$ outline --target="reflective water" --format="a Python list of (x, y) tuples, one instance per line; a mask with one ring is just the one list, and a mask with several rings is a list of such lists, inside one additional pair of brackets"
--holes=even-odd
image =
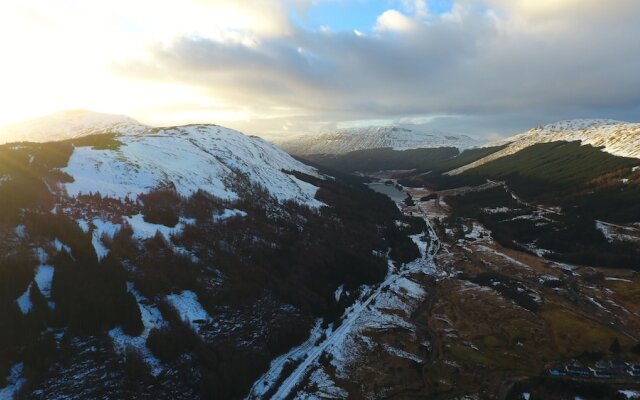
[(375, 191), (386, 195), (391, 198), (395, 202), (402, 202), (408, 195), (399, 190), (393, 185), (387, 185), (383, 183), (379, 182), (375, 182), (367, 184), (368, 187)]

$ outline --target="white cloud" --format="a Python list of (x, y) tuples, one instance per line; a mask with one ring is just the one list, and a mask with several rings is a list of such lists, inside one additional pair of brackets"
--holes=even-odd
[(405, 32), (413, 30), (417, 28), (418, 24), (415, 20), (407, 16), (396, 10), (388, 10), (379, 16), (377, 20), (376, 29), (380, 31), (390, 31)]

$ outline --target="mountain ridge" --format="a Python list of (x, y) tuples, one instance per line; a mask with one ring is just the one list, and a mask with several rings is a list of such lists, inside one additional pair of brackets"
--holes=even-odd
[[(66, 166), (60, 170), (74, 180), (63, 184), (63, 190), (74, 196), (99, 193), (104, 196), (120, 199), (133, 198), (159, 187), (174, 187), (181, 196), (188, 196), (201, 189), (221, 199), (235, 200), (238, 196), (230, 182), (247, 181), (261, 186), (280, 201), (291, 200), (316, 208), (322, 205), (314, 199), (316, 188), (282, 171), (295, 171), (316, 177), (320, 177), (316, 170), (296, 160), (271, 143), (261, 138), (212, 124), (194, 124), (171, 127), (153, 127), (141, 124), (128, 116), (107, 114), (84, 110), (69, 110), (0, 128), (0, 143), (25, 142), (42, 143), (72, 141), (73, 148)], [(95, 145), (103, 140), (107, 143), (106, 147)], [(82, 138), (88, 143), (78, 143)]]
[(391, 148), (395, 150), (403, 150), (419, 148), (454, 147), (465, 149), (479, 146), (481, 142), (465, 135), (454, 135), (432, 130), (422, 130), (418, 128), (410, 128), (399, 126), (372, 126), (341, 129), (315, 135), (306, 135), (275, 142), (291, 154), (299, 155), (322, 154), (342, 154), (359, 150), (386, 148)]
[(68, 110), (0, 127), (0, 144), (15, 142), (45, 142), (67, 140), (100, 133), (120, 133), (136, 131), (141, 131), (149, 127), (128, 116), (102, 113), (86, 110), (78, 109), (76, 110)]
[(486, 146), (494, 146), (507, 145), (504, 149), (464, 166), (448, 172), (455, 175), (497, 159), (510, 155), (535, 144), (564, 141), (579, 141), (584, 145), (588, 144), (597, 147), (601, 147), (603, 151), (618, 156), (625, 157), (640, 158), (640, 123), (633, 123), (602, 119), (578, 119), (574, 120), (566, 120), (534, 128), (519, 134), (487, 144)]

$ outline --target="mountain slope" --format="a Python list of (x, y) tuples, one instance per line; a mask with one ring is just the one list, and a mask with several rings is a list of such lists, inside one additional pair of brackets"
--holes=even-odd
[(154, 128), (120, 135), (115, 139), (118, 143), (115, 149), (97, 149), (89, 147), (76, 148), (63, 171), (73, 177), (75, 181), (65, 185), (67, 192), (73, 196), (99, 192), (105, 196), (122, 199), (128, 196), (133, 198), (154, 188), (172, 186), (181, 196), (188, 196), (200, 189), (224, 200), (238, 200), (237, 186), (244, 180), (260, 185), (280, 201), (292, 200), (315, 207), (322, 205), (314, 199), (317, 188), (282, 171), (296, 171), (317, 177), (315, 170), (297, 161), (273, 145), (257, 137), (250, 137), (229, 129), (211, 125), (193, 125), (166, 129)]
[[(420, 229), (387, 198), (364, 187), (330, 177), (298, 161), (266, 141), (211, 124), (164, 128), (134, 127), (113, 132), (100, 123), (72, 139), (49, 142), (0, 145), (0, 316), (0, 321), (9, 321), (0, 332), (0, 393), (3, 397), (56, 398), (243, 398), (255, 380), (267, 370), (270, 360), (304, 341), (316, 319), (334, 320), (368, 287), (384, 280), (390, 257), (403, 264), (420, 255), (417, 246), (406, 236)], [(62, 139), (79, 133), (48, 136), (42, 128), (43, 137)], [(337, 289), (346, 291), (342, 297), (334, 296)]]
[(448, 147), (456, 147), (460, 149), (464, 149), (478, 146), (481, 143), (465, 135), (446, 135), (439, 132), (414, 129), (392, 126), (385, 126), (381, 127), (366, 127), (343, 129), (318, 135), (306, 135), (276, 143), (291, 154), (299, 155), (322, 154), (340, 154), (360, 150), (386, 148), (392, 148), (396, 150), (401, 150), (421, 148)]
[(65, 140), (94, 134), (107, 133), (131, 132), (143, 130), (147, 127), (126, 116), (106, 114), (83, 110), (70, 110), (61, 112), (27, 121), (0, 127), (0, 144), (23, 141), (36, 142), (45, 142)]
[(489, 144), (489, 146), (509, 145), (504, 149), (467, 165), (451, 171), (451, 174), (456, 174), (511, 154), (538, 143), (543, 143), (565, 141), (580, 141), (583, 145), (587, 144), (597, 147), (602, 147), (604, 151), (618, 156), (640, 158), (640, 124), (622, 122), (611, 120), (568, 120), (534, 128), (526, 132)]

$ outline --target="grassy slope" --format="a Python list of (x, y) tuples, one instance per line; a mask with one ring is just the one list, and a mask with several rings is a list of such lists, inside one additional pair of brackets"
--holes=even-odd
[[(463, 175), (470, 177), (480, 177), (506, 181), (512, 190), (524, 198), (553, 205), (560, 205), (565, 209), (587, 216), (621, 222), (637, 222), (640, 211), (640, 172), (632, 172), (632, 167), (640, 165), (640, 160), (615, 156), (588, 145), (582, 146), (577, 142), (555, 142), (534, 145), (514, 154), (501, 158), (467, 171)], [(621, 179), (628, 179), (626, 184)]]
[[(538, 181), (541, 189), (549, 190), (578, 188), (603, 175), (616, 171), (633, 167), (640, 164), (640, 160), (615, 156), (588, 145), (582, 147), (579, 142), (553, 142), (533, 145), (514, 154), (490, 162), (470, 170), (467, 174), (472, 174), (503, 179), (509, 179), (515, 183), (526, 181), (527, 185)], [(533, 196), (535, 188), (524, 186), (520, 189), (530, 192)]]
[(506, 147), (507, 146), (495, 146), (493, 147), (486, 147), (470, 149), (465, 150), (457, 156), (444, 162), (443, 162), (436, 166), (435, 170), (438, 172), (446, 172), (466, 165), (490, 155)]

